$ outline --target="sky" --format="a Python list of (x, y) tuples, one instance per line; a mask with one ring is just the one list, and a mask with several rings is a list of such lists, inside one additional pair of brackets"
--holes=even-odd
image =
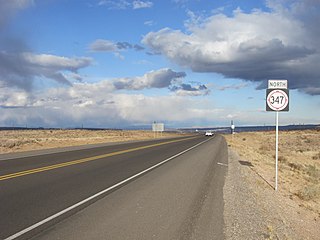
[(0, 126), (41, 127), (67, 128), (72, 127), (115, 128), (125, 128), (151, 125), (154, 121), (164, 123), (167, 128), (230, 126), (231, 119), (236, 126), (259, 125), (275, 125), (275, 112), (266, 112), (266, 88), (269, 79), (288, 79), (290, 112), (280, 112), (280, 125), (293, 124), (320, 124), (320, 14), (320, 0), (312, 0), (139, 0), (0, 0)]

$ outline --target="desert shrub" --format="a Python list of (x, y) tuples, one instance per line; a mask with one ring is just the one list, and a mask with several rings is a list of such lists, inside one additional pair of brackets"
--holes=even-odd
[(16, 145), (17, 147), (17, 143), (14, 141), (9, 141), (11, 140), (7, 141), (1, 142), (1, 147), (7, 148), (11, 148), (10, 149), (15, 147)]
[(281, 163), (287, 163), (288, 162), (286, 157), (281, 155), (281, 156), (278, 157), (278, 161)]
[(304, 188), (296, 194), (300, 199), (305, 200), (307, 201), (316, 199), (320, 197), (320, 185), (309, 185), (305, 187)]
[(296, 163), (288, 162), (288, 166), (292, 169), (290, 170), (297, 170), (295, 171), (302, 170), (303, 169), (303, 165)]
[(319, 160), (320, 158), (320, 152), (316, 154), (311, 158), (314, 160)]
[(307, 165), (306, 168), (306, 173), (311, 177), (315, 179), (319, 179), (320, 177), (320, 170), (315, 167), (317, 166), (311, 165)]
[(266, 152), (274, 149), (269, 145), (265, 144), (263, 146), (262, 144), (259, 148), (260, 151), (262, 152)]
[(15, 147), (16, 145), (16, 143), (14, 142), (8, 142), (5, 146), (5, 147), (10, 148), (10, 149)]
[(309, 144), (311, 143), (311, 140), (309, 139), (307, 139), (303, 141), (306, 143)]
[(34, 140), (8, 140), (0, 143), (0, 147), (12, 149), (12, 148), (19, 147), (26, 144), (31, 143), (37, 142)]
[(246, 138), (241, 139), (244, 141), (246, 141)]

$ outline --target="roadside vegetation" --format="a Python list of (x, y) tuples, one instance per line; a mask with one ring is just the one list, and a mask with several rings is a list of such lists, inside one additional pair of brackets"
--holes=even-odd
[(71, 146), (111, 142), (117, 142), (135, 140), (140, 140), (156, 138), (177, 136), (177, 133), (171, 133), (167, 132), (154, 134), (152, 131), (142, 131), (134, 130), (130, 131), (114, 130), (4, 130), (0, 132), (0, 153), (18, 152), (32, 150), (53, 148)]
[[(320, 218), (320, 129), (316, 130), (292, 131), (281, 131), (279, 135), (279, 183), (278, 188), (280, 193), (284, 196), (298, 203), (298, 205), (314, 213)], [(256, 172), (268, 185), (274, 187), (275, 181), (275, 131), (261, 132), (239, 133), (225, 136), (228, 142), (228, 145), (239, 153), (242, 159), (248, 162), (252, 170)]]

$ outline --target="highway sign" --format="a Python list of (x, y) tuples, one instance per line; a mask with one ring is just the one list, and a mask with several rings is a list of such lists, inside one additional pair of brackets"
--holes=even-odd
[(268, 89), (287, 89), (288, 87), (288, 81), (286, 80), (268, 80)]
[(153, 123), (152, 126), (152, 131), (157, 132), (163, 132), (164, 130), (164, 123)]
[(288, 89), (267, 89), (266, 96), (267, 94), (266, 101), (266, 111), (289, 111), (289, 93)]
[(289, 111), (289, 98), (288, 81), (286, 80), (268, 80), (268, 88), (266, 91), (266, 111), (275, 111), (276, 113), (276, 152), (275, 156), (276, 162), (275, 173), (276, 171), (275, 178), (275, 189), (277, 192), (278, 186), (278, 141), (279, 129), (278, 131), (279, 125), (279, 112), (282, 111)]

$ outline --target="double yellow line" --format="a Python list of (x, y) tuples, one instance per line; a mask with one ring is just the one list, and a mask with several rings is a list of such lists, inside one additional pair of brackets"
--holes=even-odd
[(173, 140), (165, 142), (134, 148), (124, 150), (105, 154), (86, 158), (75, 160), (68, 162), (61, 163), (39, 168), (31, 169), (14, 173), (9, 174), (0, 176), (0, 181), (19, 177), (32, 174), (51, 170), (69, 166), (83, 163), (96, 160), (113, 156), (131, 152), (145, 149), (163, 145), (178, 142), (185, 141), (196, 137), (192, 137), (190, 138), (186, 138), (177, 140)]

